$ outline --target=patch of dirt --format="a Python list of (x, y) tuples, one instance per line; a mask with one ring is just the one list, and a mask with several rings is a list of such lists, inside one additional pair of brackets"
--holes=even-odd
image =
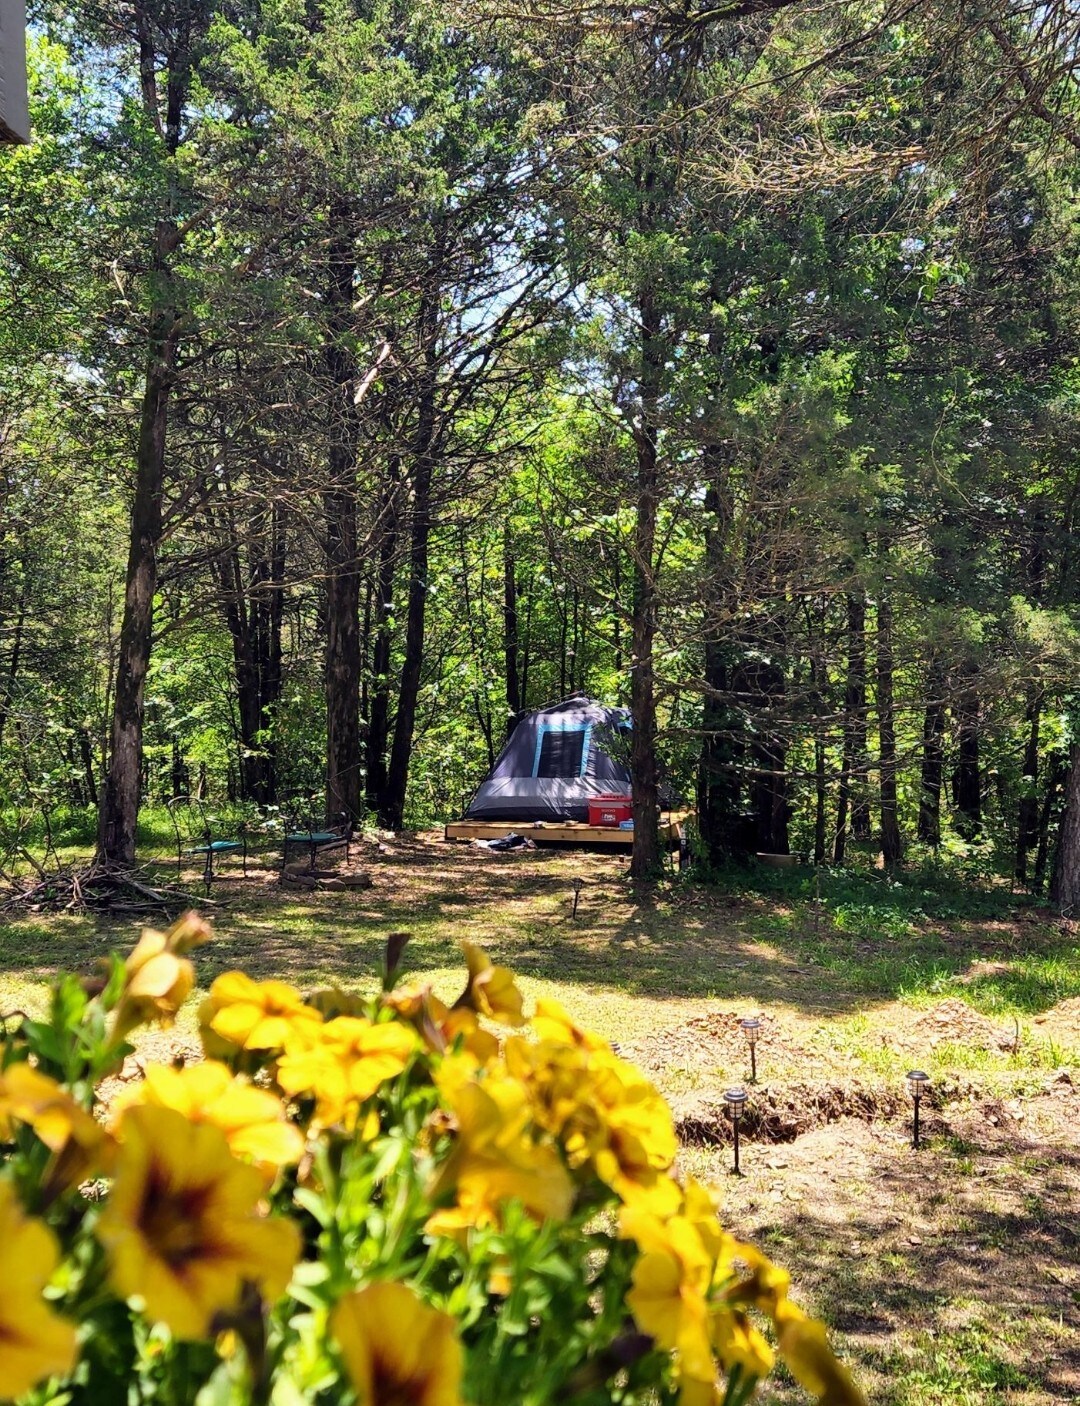
[[(760, 1085), (747, 1090), (748, 1097), (740, 1118), (740, 1137), (748, 1142), (791, 1143), (812, 1130), (850, 1119), (871, 1123), (894, 1118), (908, 1106), (908, 1099), (888, 1087), (875, 1087), (856, 1081), (838, 1084), (787, 1083), (781, 1086)], [(733, 1124), (723, 1099), (673, 1100), (676, 1129), (681, 1142), (703, 1145), (726, 1144), (733, 1141)]]
[[(748, 1012), (712, 1011), (654, 1033), (640, 1042), (620, 1043), (620, 1054), (649, 1072), (660, 1074), (676, 1069), (715, 1072), (719, 1070), (742, 1071), (749, 1077), (750, 1057), (747, 1039), (739, 1024)], [(757, 1045), (757, 1061), (763, 1069), (768, 1061), (788, 1063), (805, 1059), (805, 1042), (792, 1034), (782, 1019), (763, 1011), (754, 1011), (760, 1027)]]
[(1040, 1034), (1049, 1037), (1058, 1043), (1080, 1049), (1080, 997), (1074, 997), (1059, 1003), (1047, 1011), (1034, 1017), (1033, 1024), (1038, 1027)]
[(906, 1045), (916, 1043), (933, 1047), (941, 1043), (962, 1043), (988, 1049), (1012, 1049), (1017, 1041), (1017, 1027), (1011, 1022), (996, 1022), (974, 1010), (959, 998), (948, 998), (916, 1020), (907, 1039), (903, 1037), (893, 1043)]
[[(845, 1355), (871, 1400), (903, 1402), (910, 1385), (920, 1401), (1023, 1401), (1026, 1406), (1060, 1406), (1080, 1400), (1080, 1174), (1080, 1095), (1067, 1076), (1059, 1076), (1041, 1093), (1016, 1104), (985, 1099), (935, 1111), (931, 1132), (951, 1135), (914, 1151), (907, 1117), (887, 1123), (868, 1122), (856, 1116), (812, 1129), (783, 1147), (750, 1143), (744, 1148), (741, 1177), (733, 1177), (728, 1148), (684, 1147), (679, 1160), (683, 1171), (724, 1182), (724, 1220), (734, 1232), (760, 1245), (791, 1270), (802, 1302), (828, 1318)], [(967, 1342), (978, 1346), (1001, 1376), (1016, 1373), (1008, 1391), (968, 1377)], [(781, 1387), (775, 1397), (785, 1405), (803, 1399)], [(922, 1394), (940, 1370), (939, 1395)]]

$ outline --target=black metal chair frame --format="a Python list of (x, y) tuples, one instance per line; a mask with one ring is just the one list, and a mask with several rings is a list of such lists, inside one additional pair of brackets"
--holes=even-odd
[[(246, 827), (242, 824), (236, 828), (237, 839), (214, 839), (212, 818), (204, 801), (199, 797), (182, 796), (173, 798), (167, 804), (176, 836), (178, 876), (182, 874), (184, 858), (199, 855), (203, 856), (203, 881), (208, 893), (213, 883), (215, 858), (241, 850), (244, 876), (247, 877), (248, 850)], [(186, 839), (182, 831), (181, 815), (186, 816), (188, 833)]]
[(337, 824), (317, 826), (311, 814), (297, 810), (285, 810), (285, 825), (282, 854), (282, 872), (288, 866), (291, 852), (307, 853), (309, 872), (315, 869), (318, 855), (331, 852), (344, 847), (346, 865), (349, 861), (353, 827), (346, 813), (341, 812)]

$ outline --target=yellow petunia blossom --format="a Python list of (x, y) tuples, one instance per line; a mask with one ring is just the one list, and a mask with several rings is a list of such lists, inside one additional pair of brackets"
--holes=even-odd
[(313, 1029), (298, 1029), (288, 1037), (286, 1051), (277, 1065), (277, 1081), (290, 1095), (310, 1095), (316, 1100), (315, 1121), (320, 1126), (344, 1125), (351, 1130), (355, 1125), (360, 1106), (387, 1081), (401, 1074), (418, 1047), (418, 1038), (410, 1028), (394, 1021), (377, 1024), (353, 1017), (337, 1017)]
[(718, 1406), (722, 1399), (718, 1387), (715, 1375), (712, 1380), (699, 1380), (676, 1371), (675, 1376), (679, 1389), (679, 1406)]
[(435, 1200), (453, 1189), (456, 1205), (436, 1212), (426, 1224), (431, 1234), (457, 1235), (469, 1225), (499, 1224), (503, 1202), (518, 1200), (536, 1220), (566, 1217), (573, 1201), (573, 1183), (555, 1147), (531, 1136), (532, 1120), (528, 1093), (519, 1081), (492, 1070), (482, 1079), (468, 1077), (470, 1066), (466, 1059), (446, 1060), (436, 1079), (440, 1093), (456, 1122), (457, 1142), (429, 1192)]
[(469, 980), (465, 991), (455, 1004), (456, 1008), (466, 1008), (497, 1022), (511, 1026), (521, 1026), (524, 1022), (522, 996), (515, 983), (513, 975), (507, 968), (494, 965), (483, 950), (475, 944), (466, 942), (461, 944), (465, 955), (469, 973)]
[(209, 1060), (179, 1069), (158, 1064), (146, 1067), (144, 1081), (129, 1093), (120, 1096), (112, 1107), (118, 1118), (127, 1108), (141, 1104), (174, 1109), (192, 1123), (206, 1123), (221, 1129), (234, 1156), (257, 1165), (269, 1182), (282, 1167), (298, 1162), (304, 1151), (304, 1138), (298, 1129), (288, 1122), (281, 1100), (267, 1090), (259, 1089), (218, 1062)]
[(577, 1025), (558, 1001), (548, 998), (539, 998), (531, 1024), (539, 1040), (574, 1046), (584, 1051), (605, 1050), (610, 1051), (610, 1045), (598, 1035)]
[(325, 1019), (343, 1015), (360, 1017), (364, 1015), (367, 1002), (361, 995), (344, 991), (340, 986), (334, 985), (313, 990), (306, 995), (306, 1003), (318, 1012)]
[(460, 1406), (462, 1351), (456, 1335), (456, 1324), (450, 1316), (424, 1304), (408, 1286), (380, 1282), (344, 1296), (331, 1313), (330, 1326), (361, 1406)]
[(55, 1155), (45, 1175), (42, 1193), (45, 1202), (57, 1193), (77, 1185), (95, 1173), (107, 1169), (112, 1155), (111, 1141), (105, 1129), (57, 1082), (24, 1062), (16, 1062), (0, 1073), (0, 1139), (10, 1139), (13, 1121), (26, 1123)]
[(165, 1025), (170, 1025), (195, 985), (194, 969), (186, 954), (194, 947), (208, 940), (211, 932), (204, 921), (189, 912), (163, 932), (148, 928), (144, 929), (136, 946), (126, 960), (124, 988), (114, 1013), (112, 1039), (118, 1042), (139, 1025), (155, 1021)]
[(467, 1051), (478, 1065), (487, 1064), (499, 1055), (499, 1040), (482, 1028), (474, 1011), (463, 1006), (451, 1010), (434, 994), (429, 985), (418, 989), (387, 993), (381, 998), (384, 1005), (413, 1027), (430, 1050), (439, 1054), (457, 1048)]
[(761, 1378), (772, 1372), (775, 1361), (773, 1350), (761, 1332), (742, 1310), (722, 1308), (713, 1312), (711, 1320), (711, 1338), (718, 1361), (727, 1372), (738, 1364), (750, 1375)]
[(603, 1121), (591, 1094), (588, 1059), (581, 1049), (551, 1040), (531, 1041), (515, 1035), (506, 1041), (504, 1055), (508, 1072), (527, 1091), (536, 1123), (562, 1142), (570, 1167), (579, 1167), (604, 1144), (606, 1137)]
[(207, 1055), (214, 1058), (230, 1057), (238, 1051), (275, 1051), (283, 1049), (290, 1038), (307, 1031), (314, 1032), (322, 1025), (322, 1017), (318, 1011), (305, 1003), (299, 991), (289, 984), (274, 980), (256, 982), (242, 972), (234, 971), (223, 974), (214, 981), (198, 1012), (204, 1048)]
[(642, 1252), (635, 1265), (626, 1302), (639, 1328), (654, 1338), (659, 1346), (677, 1353), (679, 1373), (700, 1382), (711, 1382), (715, 1376), (708, 1297), (717, 1267), (694, 1226), (679, 1216), (667, 1221), (629, 1206), (620, 1215), (620, 1236), (634, 1239)]
[(795, 1379), (824, 1406), (867, 1406), (866, 1399), (829, 1347), (825, 1326), (818, 1321), (810, 1318), (785, 1298), (778, 1304), (775, 1319), (780, 1354)]
[[(657, 1090), (632, 1066), (615, 1056), (608, 1047), (573, 1038), (530, 1042), (516, 1036), (506, 1041), (505, 1058), (508, 1071), (526, 1087), (536, 1122), (559, 1140), (571, 1169), (594, 1174), (625, 1202), (638, 1201), (660, 1215), (670, 1215), (680, 1208), (680, 1193), (669, 1172), (677, 1146), (669, 1108)], [(559, 1025), (549, 1013), (545, 1020)]]
[(75, 1326), (55, 1313), (42, 1298), (42, 1290), (58, 1265), (59, 1251), (54, 1235), (42, 1222), (25, 1217), (10, 1181), (0, 1181), (0, 1398), (17, 1398), (50, 1376), (63, 1376), (74, 1370), (77, 1354)]
[(236, 1307), (244, 1283), (253, 1282), (265, 1299), (274, 1300), (285, 1289), (300, 1250), (300, 1235), (293, 1222), (267, 1218), (258, 1212), (266, 1183), (258, 1170), (235, 1160), (220, 1129), (206, 1124), (191, 1124), (175, 1109), (145, 1105), (128, 1108), (120, 1120), (118, 1157), (113, 1187), (95, 1231), (107, 1251), (111, 1284), (122, 1297), (141, 1301), (149, 1318), (166, 1324), (178, 1338), (191, 1339), (209, 1336), (215, 1315)]

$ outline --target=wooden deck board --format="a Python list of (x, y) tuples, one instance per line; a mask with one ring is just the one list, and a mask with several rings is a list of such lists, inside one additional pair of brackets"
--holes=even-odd
[[(515, 833), (527, 836), (538, 844), (576, 843), (630, 849), (633, 842), (633, 831), (610, 827), (593, 826), (580, 822), (487, 821), (460, 820), (445, 824), (444, 838), (449, 841), (489, 840)], [(677, 847), (681, 839), (684, 825), (691, 813), (679, 811), (660, 823), (660, 840), (672, 847)]]

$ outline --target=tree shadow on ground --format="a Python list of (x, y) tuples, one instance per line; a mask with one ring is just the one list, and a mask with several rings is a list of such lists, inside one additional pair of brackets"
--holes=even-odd
[[(1053, 1142), (998, 1138), (986, 1123), (986, 1137), (968, 1124), (965, 1138), (940, 1138), (914, 1156), (897, 1138), (875, 1130), (820, 1129), (786, 1153), (798, 1166), (802, 1198), (796, 1206), (781, 1198), (771, 1212), (759, 1203), (737, 1227), (791, 1268), (798, 1293), (809, 1297), (837, 1334), (845, 1355), (879, 1406), (997, 1400), (1001, 1392), (1034, 1393), (1033, 1402), (1070, 1402), (1080, 1398), (1080, 1238), (1075, 1209), (1080, 1182), (1080, 1154), (1068, 1142), (1067, 1120), (1074, 1116), (1075, 1095), (1058, 1108)], [(760, 1158), (750, 1177), (775, 1177)]]
[[(199, 957), (201, 983), (231, 965), (302, 981), (362, 981), (375, 975), (387, 931), (412, 929), (408, 966), (417, 973), (460, 964), (458, 941), (475, 939), (524, 976), (634, 996), (693, 1001), (751, 995), (813, 1014), (850, 1012), (903, 997), (958, 995), (985, 1009), (1036, 1013), (1080, 992), (1080, 942), (1073, 929), (1002, 890), (983, 890), (942, 879), (936, 889), (924, 873), (901, 884), (882, 875), (817, 871), (734, 871), (707, 885), (688, 875), (653, 888), (630, 882), (625, 861), (610, 855), (546, 850), (500, 855), (451, 844), (429, 835), (358, 847), (358, 860), (374, 877), (374, 887), (358, 893), (306, 894), (280, 888), (273, 847), (254, 858), (249, 879), (228, 870), (214, 886), (216, 942)], [(0, 971), (40, 978), (60, 969), (88, 970), (111, 945), (125, 950), (138, 932), (138, 919), (40, 914), (11, 920), (0, 928)], [(576, 921), (570, 918), (575, 878), (583, 882)]]

